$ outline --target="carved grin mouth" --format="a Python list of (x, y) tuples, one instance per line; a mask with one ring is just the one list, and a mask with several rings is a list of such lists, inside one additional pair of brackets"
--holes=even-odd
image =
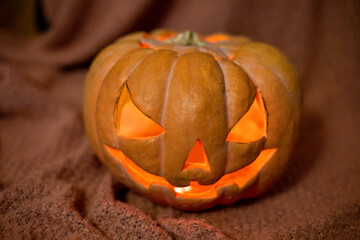
[(105, 147), (111, 156), (120, 162), (125, 168), (129, 176), (144, 187), (148, 189), (152, 185), (157, 185), (164, 186), (174, 191), (177, 198), (213, 198), (218, 196), (217, 190), (218, 188), (230, 185), (235, 184), (240, 188), (244, 186), (248, 181), (255, 177), (262, 168), (271, 158), (276, 151), (276, 148), (262, 150), (258, 157), (250, 164), (243, 168), (231, 173), (225, 175), (212, 185), (201, 185), (195, 181), (190, 181), (189, 186), (181, 187), (176, 187), (172, 185), (163, 177), (152, 174), (145, 171), (138, 166), (130, 159), (124, 155), (122, 151), (105, 145)]

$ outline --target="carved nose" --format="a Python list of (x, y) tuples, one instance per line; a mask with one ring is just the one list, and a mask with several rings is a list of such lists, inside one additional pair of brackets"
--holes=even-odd
[(202, 169), (206, 171), (211, 171), (207, 156), (204, 148), (202, 143), (200, 139), (199, 138), (192, 148), (188, 156), (183, 169), (184, 170), (192, 168), (198, 168)]

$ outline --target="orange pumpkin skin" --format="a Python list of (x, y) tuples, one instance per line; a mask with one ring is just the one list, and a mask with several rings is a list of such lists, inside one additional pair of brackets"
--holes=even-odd
[(252, 42), (248, 38), (218, 34), (202, 37), (190, 32), (180, 34), (171, 31), (155, 30), (149, 34), (142, 32), (134, 33), (121, 38), (103, 50), (95, 59), (88, 73), (85, 84), (84, 107), (85, 128), (93, 148), (97, 155), (119, 181), (131, 189), (146, 196), (158, 203), (190, 211), (206, 209), (218, 204), (230, 204), (240, 199), (257, 196), (268, 189), (279, 177), (284, 170), (297, 133), (300, 118), (301, 94), (297, 75), (293, 67), (279, 51), (265, 44)]

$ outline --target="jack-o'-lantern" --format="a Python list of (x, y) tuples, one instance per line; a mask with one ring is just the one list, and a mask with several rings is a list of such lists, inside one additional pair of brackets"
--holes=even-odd
[(300, 114), (300, 103), (301, 95), (297, 76), (292, 66), (279, 51), (265, 44), (253, 42), (245, 37), (216, 34), (204, 37), (192, 32), (178, 33), (170, 31), (156, 30), (149, 34), (142, 32), (127, 35), (106, 48), (95, 59), (87, 76), (85, 87), (84, 117), (86, 130), (93, 148), (98, 156), (121, 183), (161, 204), (173, 206), (185, 210), (199, 210), (208, 208), (218, 204), (229, 204), (241, 199), (255, 196), (265, 191), (283, 172), (296, 135)]

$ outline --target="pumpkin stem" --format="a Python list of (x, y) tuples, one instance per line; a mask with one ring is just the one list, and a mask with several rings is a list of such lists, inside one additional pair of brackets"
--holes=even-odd
[(184, 31), (186, 32), (180, 33), (175, 37), (167, 40), (166, 43), (173, 44), (177, 44), (191, 46), (199, 46), (204, 45), (204, 42), (200, 40), (200, 39), (197, 33), (190, 31)]

